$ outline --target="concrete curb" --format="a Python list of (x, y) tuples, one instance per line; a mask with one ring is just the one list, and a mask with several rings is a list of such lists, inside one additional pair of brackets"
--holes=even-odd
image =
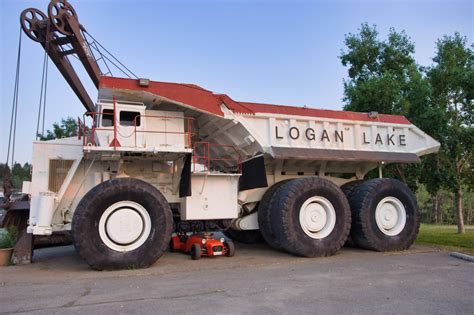
[(466, 254), (455, 252), (451, 252), (449, 255), (452, 257), (464, 260), (471, 262), (474, 262), (474, 256), (471, 256)]

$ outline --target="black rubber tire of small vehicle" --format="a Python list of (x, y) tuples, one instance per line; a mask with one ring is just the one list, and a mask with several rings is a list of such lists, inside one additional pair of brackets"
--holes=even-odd
[[(309, 177), (291, 180), (280, 187), (273, 196), (271, 203), (272, 210), (271, 219), (274, 229), (277, 243), (285, 250), (290, 253), (300, 256), (307, 257), (312, 257), (329, 256), (335, 254), (344, 244), (349, 234), (351, 225), (351, 213), (349, 204), (342, 190), (336, 185), (328, 180), (317, 177)], [(300, 208), (305, 201), (314, 196), (320, 196), (325, 198), (333, 205), (336, 216), (336, 220), (335, 225), (332, 231), (327, 237), (320, 239), (315, 239), (307, 235), (303, 230), (300, 224), (299, 219)]]
[[(79, 203), (74, 213), (72, 224), (72, 233), (73, 243), (78, 253), (94, 270), (110, 270), (136, 268), (146, 268), (153, 264), (167, 249), (172, 231), (172, 213), (168, 203), (162, 194), (153, 186), (140, 180), (129, 178), (118, 178), (107, 181), (96, 186), (87, 193)], [(119, 252), (108, 247), (101, 239), (99, 232), (99, 222), (102, 215), (108, 207), (120, 201), (133, 201), (143, 206), (151, 217), (151, 232), (144, 244), (134, 250), (126, 252)]]
[(169, 251), (172, 252), (176, 252), (175, 248), (174, 247), (174, 243), (171, 239), (169, 242)]
[(190, 254), (193, 261), (194, 260), (199, 260), (201, 257), (201, 246), (198, 244), (193, 244), (191, 248)]
[[(387, 251), (404, 250), (409, 248), (416, 238), (420, 224), (418, 207), (416, 199), (414, 195), (406, 185), (400, 181), (393, 179), (385, 179), (384, 178), (364, 181), (351, 196), (349, 201), (351, 206), (352, 214), (352, 218), (351, 237), (352, 241), (362, 248), (382, 252)], [(403, 230), (397, 236), (388, 236), (381, 232), (377, 225), (375, 218), (375, 211), (378, 204), (382, 199), (390, 196), (394, 197), (401, 201), (405, 208), (406, 214), (406, 224)]]
[(272, 197), (281, 186), (291, 180), (283, 180), (272, 185), (265, 193), (259, 203), (258, 208), (258, 219), (259, 229), (262, 236), (266, 243), (276, 250), (281, 250), (281, 246), (278, 245), (276, 241), (276, 237), (274, 233), (273, 228), (270, 217), (272, 210), (270, 204)]
[(246, 244), (253, 244), (260, 243), (264, 242), (263, 236), (261, 234), (259, 230), (237, 230), (230, 228), (223, 232), (226, 236), (234, 241), (235, 241)]
[(224, 242), (224, 246), (226, 249), (226, 253), (224, 254), (228, 257), (233, 257), (235, 254), (235, 246), (233, 242), (226, 242), (228, 241)]

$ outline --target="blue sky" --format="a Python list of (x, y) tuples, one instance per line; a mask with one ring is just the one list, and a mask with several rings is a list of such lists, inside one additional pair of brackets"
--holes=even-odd
[[(405, 30), (415, 43), (417, 63), (430, 66), (435, 50), (435, 41), (446, 34), (451, 35), (456, 31), (468, 37), (469, 44), (473, 42), (473, 1), (456, 0), (446, 1), (236, 1), (213, 0), (192, 1), (71, 0), (81, 22), (90, 33), (139, 76), (158, 81), (193, 83), (218, 93), (226, 93), (236, 100), (295, 105), (332, 109), (342, 109), (343, 82), (347, 70), (342, 66), (338, 57), (343, 48), (344, 34), (356, 33), (362, 22), (376, 24), (382, 39), (392, 26), (398, 31)], [(5, 162), (14, 82), (15, 67), (19, 30), (19, 15), (24, 8), (35, 7), (46, 13), (49, 1), (0, 0), (0, 76), (1, 80), (0, 161)], [(43, 52), (40, 45), (23, 35), (16, 153), (14, 159), (20, 162), (30, 161), (32, 144), (35, 134), (40, 88)], [(47, 99), (46, 128), (50, 128), (52, 123), (68, 116), (82, 116), (84, 109), (55, 67), (50, 63)], [(80, 73), (94, 100), (97, 93), (81, 69)], [(121, 76), (116, 70), (113, 75)]]

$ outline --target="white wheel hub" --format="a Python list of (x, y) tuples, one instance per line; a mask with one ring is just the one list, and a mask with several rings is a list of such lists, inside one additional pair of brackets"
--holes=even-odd
[(375, 211), (375, 217), (376, 223), (381, 232), (386, 235), (391, 236), (395, 236), (399, 234), (404, 228), (406, 224), (406, 210), (404, 206), (400, 200), (394, 197), (386, 197), (381, 200), (378, 204)]
[(334, 229), (336, 221), (336, 213), (334, 208), (330, 201), (323, 197), (319, 196), (315, 196), (306, 200), (300, 208), (299, 217), (300, 225), (305, 233), (312, 238), (317, 239), (321, 239), (327, 237)]
[(99, 234), (101, 239), (105, 245), (114, 250), (122, 252), (125, 252), (133, 250), (139, 247), (145, 242), (149, 235), (151, 230), (151, 220), (149, 215), (145, 208), (136, 202), (130, 201), (120, 201), (108, 207), (101, 216), (99, 223)]

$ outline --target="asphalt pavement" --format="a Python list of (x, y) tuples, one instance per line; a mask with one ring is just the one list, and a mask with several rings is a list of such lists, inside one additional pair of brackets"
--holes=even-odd
[(235, 257), (203, 258), (195, 262), (183, 253), (167, 253), (149, 269), (100, 272), (92, 270), (84, 263), (71, 246), (36, 250), (34, 264), (0, 268), (0, 313), (71, 314), (178, 314), (182, 313), (205, 314), (232, 314), (236, 313), (263, 314), (474, 314), (474, 263), (450, 257), (449, 253), (425, 246), (414, 246), (408, 251), (393, 253), (380, 253), (344, 247), (336, 256), (321, 258), (302, 258), (275, 251), (263, 244), (255, 245), (237, 244)]

